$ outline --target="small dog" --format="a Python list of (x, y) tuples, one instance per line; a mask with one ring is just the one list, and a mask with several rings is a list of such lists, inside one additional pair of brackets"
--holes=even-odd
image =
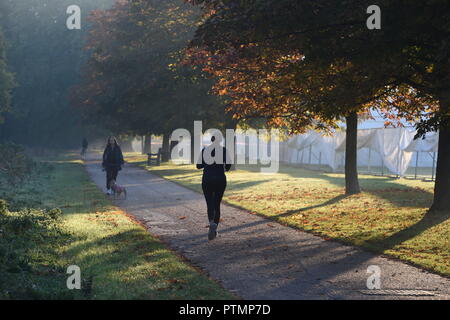
[(127, 197), (127, 192), (126, 188), (117, 184), (115, 180), (112, 180), (111, 183), (111, 188), (113, 192), (114, 199), (116, 199), (122, 194), (124, 194), (124, 199), (128, 198)]

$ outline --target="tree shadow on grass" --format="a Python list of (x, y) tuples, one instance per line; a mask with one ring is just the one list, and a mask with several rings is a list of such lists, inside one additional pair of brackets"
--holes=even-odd
[(222, 299), (226, 296), (221, 288), (193, 269), (187, 266), (159, 241), (150, 238), (145, 229), (124, 231), (91, 241), (86, 241), (70, 248), (66, 253), (69, 257), (75, 257), (72, 263), (80, 267), (83, 280), (79, 298), (84, 299), (197, 299), (205, 298)]
[[(172, 171), (174, 170), (161, 170), (156, 172), (148, 171), (151, 173), (161, 178), (188, 188), (196, 191), (202, 193), (202, 188), (201, 184), (202, 178), (201, 172), (198, 174), (192, 174), (192, 170), (183, 170)], [(240, 182), (236, 182), (228, 178), (227, 181), (227, 187), (226, 191), (231, 192), (241, 190), (272, 181), (269, 179), (252, 181)], [(194, 182), (185, 180), (191, 178), (198, 178), (198, 181)], [(180, 175), (180, 178), (174, 177)]]
[(379, 238), (373, 238), (367, 241), (368, 247), (376, 246), (382, 250), (386, 250), (391, 249), (398, 245), (415, 237), (427, 230), (444, 222), (450, 218), (450, 211), (444, 212), (438, 212), (428, 211), (421, 220), (414, 224), (386, 238), (381, 239)]
[(280, 214), (275, 215), (270, 217), (273, 218), (278, 218), (285, 217), (305, 211), (319, 208), (334, 204), (339, 202), (344, 199), (348, 197), (349, 196), (344, 194), (335, 197), (326, 201), (322, 203), (306, 207), (304, 207), (296, 209), (289, 210)]
[[(363, 191), (389, 202), (398, 207), (412, 207), (422, 209), (428, 208), (431, 204), (433, 195), (432, 192), (423, 189), (406, 186), (395, 183), (396, 178), (388, 177), (361, 177), (360, 182)], [(442, 223), (450, 218), (450, 214), (445, 212), (436, 213), (432, 212), (427, 212), (420, 221), (393, 234), (387, 238), (379, 237), (370, 239), (366, 241), (364, 247), (381, 253), (415, 237), (427, 230)], [(281, 167), (279, 172), (295, 178), (320, 179), (328, 182), (339, 187), (344, 188), (345, 180), (343, 176), (335, 176), (315, 171), (311, 171), (299, 168)], [(289, 210), (283, 213), (269, 217), (275, 219), (300, 213), (309, 210), (328, 206), (339, 202), (348, 197), (344, 195), (340, 195), (324, 202), (297, 209)], [(251, 171), (256, 171), (254, 167)]]
[(241, 190), (252, 187), (258, 185), (268, 182), (272, 181), (268, 179), (266, 180), (250, 181), (244, 182), (240, 182), (228, 181), (227, 184), (227, 191), (233, 192), (234, 191)]
[[(423, 189), (406, 186), (395, 183), (398, 179), (394, 177), (360, 177), (359, 181), (362, 190), (387, 201), (398, 207), (404, 207), (429, 208), (431, 205), (433, 196), (432, 192)], [(333, 176), (333, 174), (294, 167), (286, 165), (280, 165), (279, 174), (285, 174), (293, 178), (304, 179), (316, 179), (325, 181), (340, 188), (345, 188), (345, 177), (343, 174), (339, 176)], [(260, 167), (255, 165), (249, 165), (247, 166), (241, 166), (240, 169), (251, 172), (258, 172)]]
[[(398, 207), (404, 207), (429, 208), (432, 202), (433, 194), (427, 190), (401, 185), (394, 183), (398, 179), (389, 177), (375, 178), (360, 178), (359, 179), (362, 191), (369, 193), (377, 197), (387, 201)], [(320, 178), (326, 180), (335, 185), (343, 188), (345, 183), (344, 177), (340, 178), (331, 177), (325, 174), (320, 174)]]
[[(193, 169), (182, 169), (178, 168), (174, 169), (169, 169), (165, 170), (165, 169), (154, 171), (151, 170), (151, 167), (146, 167), (142, 167), (153, 174), (163, 178), (178, 182), (178, 180), (183, 181), (192, 178), (198, 178), (199, 184), (201, 184), (202, 172), (201, 170), (196, 170), (193, 174)], [(254, 186), (260, 184), (271, 181), (270, 179), (255, 181), (239, 182), (235, 182), (228, 178), (228, 183), (227, 190), (239, 190)], [(175, 177), (180, 175), (180, 178)], [(188, 184), (192, 184), (188, 181), (187, 182)]]
[[(364, 191), (386, 200), (399, 207), (404, 207), (427, 208), (431, 205), (433, 194), (425, 190), (406, 186), (403, 186), (393, 183), (398, 179), (389, 177), (383, 178), (360, 178), (360, 183)], [(373, 238), (367, 241), (367, 247), (378, 252), (394, 248), (394, 247), (419, 235), (426, 230), (442, 223), (450, 218), (450, 212), (427, 212), (420, 221), (386, 238)], [(327, 206), (338, 202), (348, 197), (341, 195), (320, 204), (294, 210), (291, 210), (274, 217), (282, 217), (308, 210)], [(334, 177), (330, 177), (329, 175), (317, 172), (311, 172), (310, 176), (323, 179), (337, 186), (344, 187), (345, 182), (344, 178)]]

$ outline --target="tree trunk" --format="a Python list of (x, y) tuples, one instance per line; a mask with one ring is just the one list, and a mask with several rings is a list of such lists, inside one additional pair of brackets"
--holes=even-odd
[[(450, 169), (449, 171), (450, 163), (450, 116), (444, 116), (446, 119), (439, 129), (439, 139), (435, 186), (433, 203), (429, 211), (450, 211)], [(445, 115), (450, 113), (450, 95), (444, 95), (439, 98), (441, 112)]]
[(236, 145), (237, 139), (235, 135), (234, 137), (233, 146), (234, 150), (233, 157), (233, 163), (230, 168), (230, 171), (232, 171), (236, 170), (237, 160), (237, 156), (236, 152), (237, 150)]
[[(195, 165), (197, 163), (198, 159), (198, 158), (195, 157), (195, 133), (194, 122), (193, 125), (188, 129), (190, 129), (191, 137), (190, 145), (191, 159), (191, 163)], [(202, 147), (202, 142), (200, 142), (200, 147)], [(199, 154), (196, 156), (198, 157), (201, 155)], [(199, 149), (198, 151), (200, 151)]]
[(197, 163), (197, 159), (195, 157), (195, 150), (194, 137), (192, 137), (191, 140), (190, 148), (191, 150), (191, 162), (192, 164), (196, 164)]
[(162, 154), (161, 158), (162, 162), (166, 162), (169, 161), (170, 151), (170, 133), (164, 133), (163, 136), (162, 150)]
[(150, 153), (153, 151), (151, 150), (152, 136), (150, 135), (146, 135), (144, 139), (145, 139), (144, 142), (144, 151), (143, 153), (145, 154)]
[(356, 112), (352, 112), (351, 114), (346, 117), (347, 130), (346, 131), (346, 140), (345, 163), (345, 177), (346, 193), (347, 195), (356, 194), (361, 192), (358, 179), (357, 160), (357, 137), (358, 117)]

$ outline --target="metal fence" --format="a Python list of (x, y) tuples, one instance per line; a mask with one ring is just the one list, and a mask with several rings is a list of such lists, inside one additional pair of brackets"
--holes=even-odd
[[(406, 173), (402, 177), (410, 179), (435, 180), (437, 155), (437, 152), (414, 152)], [(343, 173), (345, 169), (345, 162), (344, 164), (345, 154), (342, 158), (342, 160), (337, 169), (333, 171), (329, 165), (322, 162), (323, 156), (321, 152), (315, 152), (312, 146), (308, 146), (310, 147), (297, 151), (296, 162), (282, 161), (286, 164), (294, 166), (302, 167), (307, 169), (328, 172), (332, 172)], [(361, 151), (365, 151), (364, 159), (358, 161), (358, 172), (361, 174), (375, 175), (380, 176), (400, 177), (400, 175), (390, 172), (384, 163), (382, 158), (378, 153), (378, 152), (369, 148), (366, 148), (358, 150), (358, 159), (362, 153)]]

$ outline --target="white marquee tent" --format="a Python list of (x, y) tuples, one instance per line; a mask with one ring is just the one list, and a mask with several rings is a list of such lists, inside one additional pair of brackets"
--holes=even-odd
[[(438, 135), (435, 131), (428, 133), (424, 138), (414, 140), (416, 130), (404, 128), (384, 128), (362, 129), (358, 130), (358, 167), (383, 167), (393, 174), (403, 176), (410, 166), (433, 168), (438, 147)], [(333, 171), (341, 171), (344, 165), (345, 149), (346, 140), (345, 131), (338, 132), (333, 135), (324, 135), (318, 132), (312, 131), (305, 134), (293, 136), (284, 142), (280, 142), (280, 161), (292, 164), (312, 164), (327, 165)], [(246, 154), (250, 159), (255, 160), (256, 154), (249, 154), (247, 149), (249, 144), (256, 149), (257, 140), (254, 132), (243, 132), (238, 134), (238, 141), (246, 142), (237, 145), (237, 154)], [(245, 140), (244, 135), (252, 137)]]
[[(362, 166), (371, 165), (377, 166), (384, 165), (391, 173), (402, 176), (411, 164), (415, 152), (437, 152), (438, 144), (438, 134), (434, 132), (426, 134), (425, 139), (421, 139), (413, 140), (416, 132), (407, 128), (384, 128), (380, 129), (366, 129), (358, 130), (358, 156), (359, 160), (358, 165)], [(343, 165), (345, 149), (345, 132), (339, 132), (332, 136), (324, 136), (320, 133), (312, 131), (305, 134), (292, 137), (287, 143), (287, 155), (285, 151), (281, 160), (290, 163), (305, 163), (305, 159), (298, 161), (307, 154), (310, 163), (316, 163), (320, 159), (320, 164), (324, 164), (329, 166), (334, 171)], [(419, 166), (432, 167), (432, 162), (424, 160)], [(428, 159), (433, 160), (429, 156)]]

